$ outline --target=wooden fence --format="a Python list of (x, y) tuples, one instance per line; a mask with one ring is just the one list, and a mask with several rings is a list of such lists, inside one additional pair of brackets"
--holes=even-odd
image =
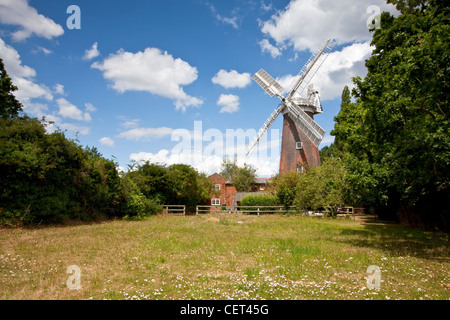
[(185, 215), (186, 213), (186, 206), (184, 205), (163, 205), (163, 213), (166, 214), (181, 215)]
[(221, 213), (236, 213), (255, 214), (280, 213), (301, 213), (304, 211), (292, 206), (287, 209), (283, 206), (240, 206), (228, 207), (205, 205), (197, 205), (196, 208), (196, 214)]
[[(260, 214), (287, 213), (292, 213), (301, 214), (307, 216), (319, 216), (317, 217), (330, 215), (331, 208), (325, 208), (325, 210), (314, 210), (316, 211), (306, 210), (295, 206), (291, 206), (287, 208), (283, 206), (239, 206), (229, 207), (206, 205), (196, 205), (196, 215), (203, 214), (208, 214), (213, 213), (218, 214), (229, 213)], [(338, 217), (347, 217), (351, 215), (354, 220), (356, 216), (361, 216), (365, 215), (365, 208), (345, 207), (340, 209), (336, 212)]]

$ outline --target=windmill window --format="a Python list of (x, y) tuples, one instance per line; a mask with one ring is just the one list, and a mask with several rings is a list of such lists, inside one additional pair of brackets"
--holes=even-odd
[(303, 147), (302, 142), (296, 142), (296, 149), (299, 150), (303, 149)]

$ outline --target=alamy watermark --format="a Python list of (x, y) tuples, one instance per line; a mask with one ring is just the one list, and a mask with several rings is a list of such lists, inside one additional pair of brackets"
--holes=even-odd
[(381, 27), (381, 10), (379, 6), (375, 5), (370, 5), (367, 9), (367, 14), (372, 14), (368, 17), (367, 22), (367, 26), (369, 30), (380, 29)]
[(66, 25), (69, 30), (77, 29), (81, 29), (81, 10), (79, 6), (75, 5), (71, 5), (67, 8), (66, 12), (67, 14), (71, 14), (68, 18), (66, 22)]
[(381, 277), (381, 270), (378, 266), (374, 265), (372, 265), (367, 268), (366, 273), (370, 275), (367, 278), (367, 288), (370, 290), (376, 289), (380, 289)]
[(70, 290), (77, 290), (81, 289), (81, 270), (78, 266), (74, 265), (72, 265), (67, 268), (66, 273), (72, 274), (73, 275), (69, 276), (66, 282), (67, 288)]

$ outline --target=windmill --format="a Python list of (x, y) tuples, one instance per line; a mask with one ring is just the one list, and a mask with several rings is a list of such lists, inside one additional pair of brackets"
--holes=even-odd
[[(305, 167), (314, 167), (320, 165), (320, 160), (318, 147), (322, 140), (325, 132), (314, 120), (312, 116), (323, 112), (318, 91), (314, 89), (314, 85), (309, 85), (310, 81), (321, 66), (329, 54), (335, 47), (336, 43), (329, 39), (312, 55), (298, 74), (298, 78), (295, 82), (289, 94), (285, 98), (282, 94), (285, 89), (266, 72), (262, 68), (254, 75), (253, 80), (256, 82), (272, 97), (276, 95), (282, 102), (273, 112), (263, 126), (258, 132), (256, 137), (247, 150), (246, 155), (249, 155), (279, 115), (282, 113), (284, 118), (282, 136), (282, 142), (280, 160), (280, 174), (292, 171), (303, 172)], [(299, 95), (307, 88), (307, 97), (304, 98)]]

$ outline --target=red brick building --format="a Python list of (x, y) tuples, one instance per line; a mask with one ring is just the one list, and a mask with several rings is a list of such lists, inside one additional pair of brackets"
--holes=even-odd
[[(213, 206), (218, 206), (222, 207), (224, 205), (227, 207), (233, 207), (239, 204), (236, 199), (237, 197), (240, 201), (242, 193), (238, 193), (236, 189), (232, 183), (218, 173), (215, 173), (208, 178), (215, 184), (215, 189), (214, 193), (207, 204)], [(267, 190), (267, 178), (256, 178), (254, 182), (253, 192), (263, 192)]]

